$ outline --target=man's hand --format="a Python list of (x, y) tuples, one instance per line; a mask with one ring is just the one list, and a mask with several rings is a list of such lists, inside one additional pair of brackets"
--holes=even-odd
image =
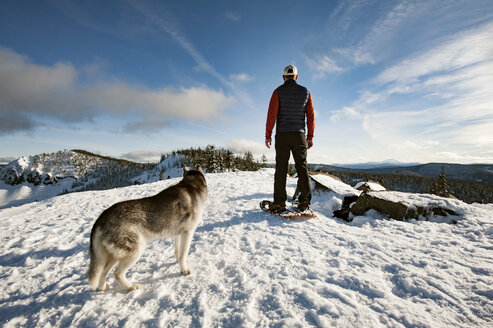
[(307, 140), (307, 149), (310, 149), (313, 145), (313, 141), (311, 140)]
[(271, 138), (267, 138), (266, 137), (265, 142), (266, 147), (270, 149), (272, 143), (272, 139)]

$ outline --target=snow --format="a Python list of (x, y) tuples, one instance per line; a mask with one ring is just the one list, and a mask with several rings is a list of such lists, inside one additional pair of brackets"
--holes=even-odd
[(55, 185), (47, 185), (41, 184), (37, 186), (30, 183), (24, 182), (20, 184), (12, 186), (0, 181), (0, 209), (7, 207), (20, 205), (36, 201), (45, 200), (61, 194), (66, 190), (70, 190), (72, 185), (75, 180), (71, 178), (66, 178), (61, 180)]
[(321, 174), (313, 175), (312, 174), (311, 178), (334, 192), (338, 194), (345, 195), (360, 195), (361, 191), (346, 184), (341, 181), (330, 176)]
[(357, 183), (354, 188), (357, 189), (364, 185), (368, 186), (372, 191), (386, 191), (386, 189), (378, 183), (366, 181), (362, 181), (362, 182)]
[[(66, 327), (70, 326), (107, 327), (264, 327), (328, 327), (466, 327), (493, 326), (493, 205), (454, 203), (461, 208), (463, 219), (454, 225), (422, 221), (403, 222), (388, 220), (370, 212), (349, 223), (333, 218), (331, 213), (339, 206), (342, 196), (331, 192), (315, 192), (312, 205), (319, 217), (303, 221), (286, 221), (258, 210), (259, 200), (272, 198), (274, 169), (264, 169), (257, 172), (235, 172), (207, 175), (209, 194), (202, 222), (195, 233), (189, 258), (192, 275), (183, 277), (174, 258), (172, 240), (150, 242), (139, 261), (128, 271), (127, 278), (143, 285), (140, 290), (126, 293), (109, 277), (112, 289), (105, 293), (89, 291), (87, 280), (89, 235), (92, 225), (102, 211), (118, 201), (151, 195), (180, 180), (174, 179), (110, 190), (73, 193), (19, 206), (10, 206), (0, 210), (1, 231), (0, 260), (0, 324), (4, 327)], [(294, 194), (296, 180), (288, 178), (288, 194)]]

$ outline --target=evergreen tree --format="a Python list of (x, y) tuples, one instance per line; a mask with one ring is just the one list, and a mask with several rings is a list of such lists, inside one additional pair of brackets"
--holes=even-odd
[(449, 191), (448, 182), (445, 175), (445, 170), (443, 165), (442, 164), (441, 172), (438, 176), (437, 181), (438, 192), (437, 195), (446, 197), (447, 196), (450, 194)]
[(224, 165), (227, 170), (230, 171), (234, 170), (235, 168), (234, 154), (230, 150), (226, 150), (224, 159), (225, 163), (225, 165)]
[(267, 158), (264, 153), (261, 158), (261, 162), (263, 167), (266, 167), (267, 165)]
[(210, 173), (217, 173), (219, 170), (219, 166), (217, 153), (214, 145), (209, 145), (206, 147), (205, 154), (207, 160), (206, 161), (206, 171)]

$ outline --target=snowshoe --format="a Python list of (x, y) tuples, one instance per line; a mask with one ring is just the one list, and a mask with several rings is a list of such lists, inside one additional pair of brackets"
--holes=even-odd
[(266, 200), (264, 200), (260, 202), (260, 208), (265, 211), (271, 214), (276, 215), (280, 217), (285, 219), (289, 219), (296, 218), (300, 216), (300, 214), (294, 211), (292, 211), (284, 207), (279, 206), (270, 201)]
[(299, 202), (298, 200), (294, 201), (293, 201), (292, 205), (295, 212), (299, 214), (301, 216), (312, 217), (316, 217), (316, 213), (309, 207), (308, 203), (303, 202)]

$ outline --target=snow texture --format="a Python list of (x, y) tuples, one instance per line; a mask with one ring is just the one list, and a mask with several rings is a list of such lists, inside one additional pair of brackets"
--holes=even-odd
[(370, 190), (375, 191), (385, 191), (386, 189), (378, 183), (372, 182), (366, 181), (368, 182), (360, 182), (356, 184), (354, 188), (357, 189), (358, 189), (362, 186), (367, 186)]
[[(87, 281), (89, 235), (92, 225), (102, 211), (118, 201), (152, 195), (180, 180), (174, 179), (110, 190), (73, 193), (19, 206), (11, 206), (0, 210), (1, 229), (0, 264), (0, 324), (4, 327), (273, 327), (485, 327), (493, 325), (493, 205), (455, 203), (464, 218), (455, 225), (421, 221), (401, 222), (383, 219), (376, 212), (357, 217), (350, 224), (333, 218), (331, 213), (340, 206), (343, 196), (332, 192), (316, 192), (312, 204), (319, 217), (310, 220), (287, 221), (259, 210), (259, 200), (272, 198), (274, 169), (264, 169), (257, 172), (236, 172), (207, 175), (209, 194), (202, 222), (195, 233), (189, 256), (192, 275), (183, 277), (175, 260), (171, 239), (149, 243), (141, 259), (127, 272), (129, 280), (143, 284), (141, 290), (126, 293), (109, 277), (112, 288), (106, 292), (90, 292)], [(288, 178), (288, 194), (295, 192), (296, 180)]]
[(361, 191), (346, 184), (345, 183), (330, 176), (321, 174), (313, 175), (312, 174), (311, 178), (322, 185), (336, 193), (342, 195), (360, 195)]

